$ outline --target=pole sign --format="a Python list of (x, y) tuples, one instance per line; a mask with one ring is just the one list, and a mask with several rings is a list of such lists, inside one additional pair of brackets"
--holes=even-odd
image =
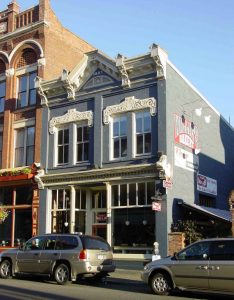
[(161, 211), (161, 203), (159, 202), (152, 202), (152, 210), (157, 211)]

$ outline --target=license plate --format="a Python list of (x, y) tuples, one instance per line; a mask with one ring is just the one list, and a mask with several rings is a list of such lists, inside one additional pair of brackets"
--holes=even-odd
[(106, 259), (106, 255), (100, 254), (98, 254), (97, 257), (98, 260), (102, 260)]

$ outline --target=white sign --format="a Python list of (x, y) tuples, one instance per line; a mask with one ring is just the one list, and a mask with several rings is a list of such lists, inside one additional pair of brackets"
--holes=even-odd
[(152, 202), (152, 210), (157, 211), (161, 211), (161, 203), (159, 202)]
[(205, 176), (200, 174), (198, 174), (197, 177), (197, 190), (203, 192), (211, 194), (217, 196), (217, 182), (216, 180)]
[(163, 180), (163, 187), (166, 188), (171, 188), (172, 186), (172, 182), (168, 180)]
[(192, 153), (180, 148), (176, 146), (174, 148), (174, 160), (175, 166), (177, 166), (190, 171), (194, 172), (198, 170), (199, 165), (199, 161), (198, 156), (197, 156)]
[(2, 33), (7, 31), (7, 24), (5, 21), (4, 23), (0, 23), (0, 33)]

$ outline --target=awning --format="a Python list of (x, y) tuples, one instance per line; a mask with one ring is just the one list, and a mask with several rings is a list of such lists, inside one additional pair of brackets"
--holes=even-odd
[(197, 211), (198, 212), (217, 218), (223, 221), (230, 222), (232, 222), (231, 213), (230, 211), (226, 210), (217, 209), (217, 208), (201, 206), (194, 204), (187, 203), (182, 200), (178, 200), (176, 204), (181, 205), (186, 208)]

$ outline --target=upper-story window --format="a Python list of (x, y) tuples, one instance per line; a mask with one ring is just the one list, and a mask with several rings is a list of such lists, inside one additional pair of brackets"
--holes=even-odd
[(126, 116), (119, 116), (121, 117), (117, 117), (113, 118), (113, 137), (112, 135), (113, 143), (113, 158), (115, 159), (128, 156), (127, 155), (127, 120)]
[(20, 129), (15, 130), (15, 167), (17, 167), (27, 165), (31, 165), (34, 161), (34, 154), (35, 134), (35, 127), (31, 126), (33, 127), (28, 127)]
[(58, 135), (57, 152), (58, 150), (57, 163), (60, 164), (65, 164), (69, 162), (69, 129), (67, 128), (61, 128), (59, 129), (58, 130)]
[(77, 162), (88, 161), (89, 159), (89, 126), (77, 125)]
[(18, 99), (17, 104), (17, 108), (25, 107), (31, 105), (35, 105), (36, 103), (36, 92), (34, 80), (37, 75), (37, 72), (31, 72), (33, 73), (28, 73), (23, 75), (18, 78), (19, 82)]
[(135, 114), (136, 124), (136, 154), (138, 155), (147, 154), (151, 153), (151, 117), (150, 112), (146, 111), (141, 111), (143, 112), (138, 112)]
[(0, 84), (0, 112), (3, 112), (4, 111), (5, 95), (6, 89), (6, 85), (5, 81), (1, 81)]

